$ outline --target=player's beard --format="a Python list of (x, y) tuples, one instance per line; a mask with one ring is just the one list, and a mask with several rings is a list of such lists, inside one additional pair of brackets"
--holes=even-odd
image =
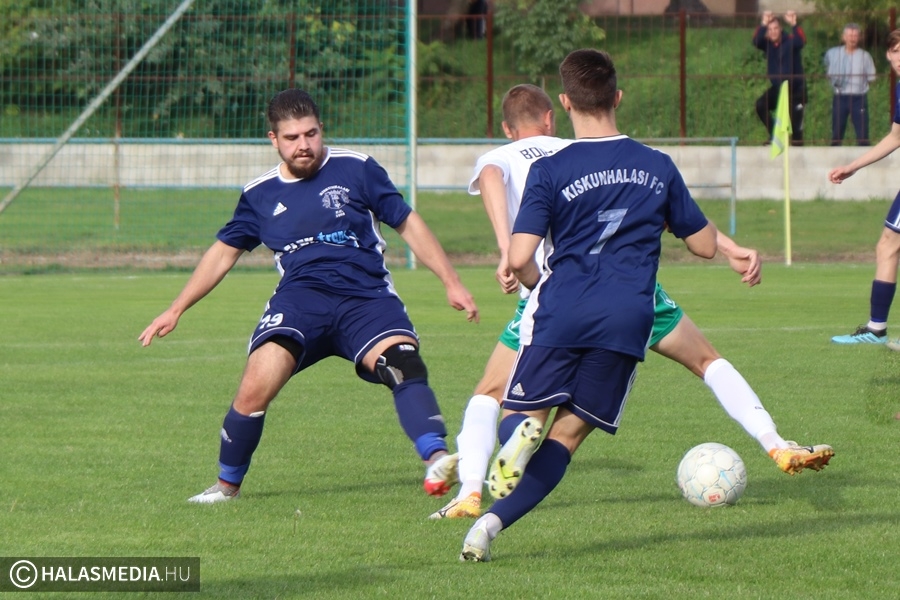
[(304, 158), (312, 157), (312, 162), (308, 163), (304, 166), (298, 166), (292, 161), (285, 161), (288, 170), (296, 179), (306, 179), (316, 174), (323, 164), (325, 153), (323, 148), (320, 154), (317, 155), (312, 153), (305, 155), (300, 155)]

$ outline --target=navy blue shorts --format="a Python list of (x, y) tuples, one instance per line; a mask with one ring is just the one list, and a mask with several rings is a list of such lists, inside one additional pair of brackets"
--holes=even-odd
[(369, 350), (384, 338), (401, 335), (418, 339), (401, 299), (390, 294), (382, 298), (351, 297), (311, 288), (295, 288), (288, 291), (278, 292), (270, 298), (265, 311), (250, 339), (248, 354), (274, 336), (285, 336), (297, 342), (303, 350), (295, 370), (295, 374), (329, 356), (338, 356), (354, 362), (357, 373), (362, 379), (374, 383), (381, 383), (380, 379), (362, 366), (361, 361)]
[(591, 348), (587, 349), (554, 348), (528, 345), (520, 348), (513, 371), (508, 383), (503, 402), (503, 408), (518, 411), (533, 410), (558, 406), (564, 407), (592, 426), (614, 435), (617, 429), (636, 374), (637, 358), (609, 350)]
[(900, 233), (900, 193), (899, 191), (890, 208), (884, 224), (888, 228), (897, 233)]

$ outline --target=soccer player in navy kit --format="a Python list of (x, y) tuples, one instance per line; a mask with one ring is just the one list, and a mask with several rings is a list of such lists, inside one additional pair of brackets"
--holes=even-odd
[[(618, 133), (614, 112), (622, 97), (611, 58), (604, 52), (584, 49), (571, 52), (559, 67), (564, 91), (559, 100), (571, 118), (577, 140), (569, 146), (535, 162), (530, 170), (509, 248), (509, 264), (520, 283), (532, 289), (520, 326), (520, 349), (503, 399), (504, 415), (498, 434), (504, 445), (497, 457), (506, 459), (499, 482), (492, 469), (491, 481), (507, 488), (506, 494), (475, 522), (464, 541), (460, 560), (489, 561), (491, 543), (498, 533), (528, 513), (561, 481), (573, 452), (595, 427), (614, 435), (639, 363), (644, 357), (654, 321), (654, 295), (662, 234), (667, 227), (696, 255), (712, 259), (716, 252), (716, 231), (693, 200), (671, 158)], [(545, 440), (535, 452), (543, 425), (554, 406), (557, 410)], [(544, 242), (546, 267), (542, 272), (534, 260), (535, 249)]]
[[(884, 343), (888, 340), (887, 333), (887, 320), (896, 289), (898, 264), (900, 264), (900, 193), (898, 193), (885, 219), (883, 232), (876, 246), (876, 269), (870, 296), (870, 319), (866, 325), (861, 325), (853, 334), (834, 336), (831, 341), (839, 344)], [(828, 172), (828, 178), (832, 183), (839, 184), (859, 170), (887, 156), (900, 147), (900, 83), (895, 90), (897, 99), (893, 112), (893, 120), (890, 132), (876, 145), (847, 165), (837, 167)], [(890, 33), (887, 39), (887, 48), (886, 56), (894, 72), (900, 76), (900, 28)], [(895, 350), (900, 350), (900, 342), (892, 341), (888, 347)]]
[[(434, 486), (443, 483), (448, 487), (460, 482), (458, 494), (446, 506), (431, 514), (430, 519), (475, 518), (481, 516), (482, 489), (497, 439), (497, 421), (505, 386), (513, 367), (519, 346), (519, 325), (530, 291), (519, 284), (509, 269), (507, 254), (512, 226), (519, 209), (528, 172), (534, 161), (569, 145), (570, 141), (554, 137), (555, 125), (553, 103), (544, 90), (534, 85), (522, 84), (511, 87), (502, 100), (503, 130), (512, 142), (489, 151), (478, 158), (469, 187), (469, 194), (481, 194), (498, 243), (501, 257), (494, 275), (505, 293), (520, 292), (520, 299), (513, 318), (506, 326), (485, 366), (484, 373), (466, 407), (461, 429), (457, 437), (457, 453), (445, 456), (428, 467), (426, 479), (436, 479)], [(720, 354), (675, 301), (671, 299), (657, 282), (655, 292), (655, 319), (648, 348), (681, 364), (704, 381), (713, 392), (723, 409), (752, 437), (756, 440), (783, 471), (792, 475), (806, 468), (820, 470), (831, 458), (833, 451), (828, 445), (800, 446), (781, 437), (772, 418), (743, 376)], [(761, 265), (756, 250), (741, 247), (721, 232), (717, 232), (717, 251), (727, 258), (732, 269), (743, 276), (741, 280), (751, 287), (761, 282)], [(543, 252), (539, 245), (535, 262), (543, 265)]]
[[(354, 362), (359, 377), (391, 388), (400, 423), (426, 465), (446, 454), (446, 430), (436, 399), (427, 382), (427, 369), (418, 352), (418, 338), (384, 262), (380, 222), (395, 229), (423, 264), (435, 273), (444, 285), (450, 306), (465, 312), (469, 321), (478, 321), (478, 309), (427, 224), (407, 205), (378, 162), (364, 154), (324, 146), (318, 106), (305, 91), (290, 88), (277, 94), (268, 105), (269, 135), (283, 162), (245, 187), (231, 220), (217, 233), (218, 239), (205, 254), (180, 294), (138, 337), (144, 346), (174, 330), (182, 313), (208, 294), (225, 276), (243, 253), (263, 244), (273, 252), (281, 279), (250, 339), (247, 363), (237, 393), (222, 425), (218, 483), (188, 500), (199, 503), (216, 503), (236, 498), (261, 436), (267, 407), (292, 376), (328, 356), (338, 356)], [(427, 492), (440, 496), (447, 490), (425, 488)]]

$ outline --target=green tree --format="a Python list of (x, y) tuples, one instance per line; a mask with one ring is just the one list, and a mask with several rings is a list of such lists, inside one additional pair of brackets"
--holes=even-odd
[(889, 9), (896, 6), (895, 0), (815, 0), (815, 4), (818, 10), (827, 12), (834, 11), (849, 11), (860, 12), (877, 11), (885, 14)]
[[(402, 92), (397, 82), (403, 81), (405, 33), (396, 25), (393, 5), (372, 0), (332, 0), (326, 4), (315, 0), (196, 0), (190, 11), (164, 36), (82, 131), (83, 135), (110, 136), (114, 131), (110, 114), (115, 113), (125, 137), (257, 137), (266, 125), (262, 109), (274, 92), (293, 84), (311, 90), (325, 107), (336, 103), (329, 101), (336, 96), (360, 110), (372, 103), (370, 113), (381, 114), (374, 106)], [(0, 54), (0, 106), (7, 117), (22, 115), (20, 123), (34, 123), (23, 114), (58, 114), (64, 123), (95, 97), (153, 34), (181, 0), (0, 0)], [(18, 135), (54, 135), (57, 124), (44, 131), (22, 130)]]
[(501, 35), (510, 42), (516, 54), (517, 69), (528, 76), (532, 81), (544, 83), (544, 78), (547, 74), (556, 72), (559, 64), (569, 52), (578, 48), (592, 46), (605, 39), (605, 32), (579, 10), (580, 0), (504, 0), (496, 4), (495, 22), (500, 30)]

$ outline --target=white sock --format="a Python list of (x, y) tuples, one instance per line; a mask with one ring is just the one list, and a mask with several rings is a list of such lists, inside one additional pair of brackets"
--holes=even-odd
[(489, 539), (494, 540), (499, 533), (503, 528), (503, 525), (499, 518), (493, 513), (488, 512), (477, 520), (473, 526), (473, 528), (481, 523), (485, 524)]
[(711, 363), (704, 375), (704, 381), (712, 391), (729, 416), (740, 424), (751, 437), (755, 438), (767, 452), (775, 448), (787, 447), (786, 442), (778, 435), (776, 427), (770, 415), (762, 405), (757, 395), (737, 370), (726, 359), (720, 358)]
[(887, 322), (877, 322), (870, 320), (867, 325), (867, 328), (873, 331), (878, 332), (886, 330), (887, 326)]
[(500, 410), (500, 406), (497, 400), (487, 395), (475, 395), (470, 399), (465, 412), (462, 427), (457, 439), (457, 446), (459, 457), (459, 475), (461, 486), (457, 497), (462, 499), (474, 492), (482, 492), (488, 464), (496, 446), (497, 434), (497, 422)]

